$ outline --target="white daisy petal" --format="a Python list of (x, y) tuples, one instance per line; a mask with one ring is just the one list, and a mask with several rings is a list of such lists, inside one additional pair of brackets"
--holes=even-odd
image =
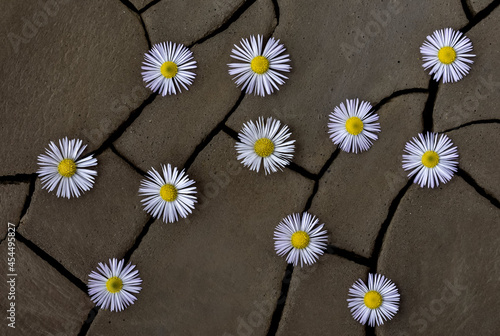
[(368, 286), (360, 279), (353, 284), (349, 291), (348, 307), (351, 311), (353, 318), (362, 324), (368, 323), (369, 326), (381, 325), (386, 321), (392, 319), (399, 310), (400, 295), (397, 288), (393, 282), (382, 275), (378, 274), (368, 274)]
[(142, 288), (139, 285), (143, 282), (139, 277), (138, 270), (132, 271), (136, 266), (129, 264), (124, 267), (124, 260), (118, 261), (114, 258), (109, 260), (110, 267), (106, 264), (99, 263), (97, 269), (99, 273), (93, 271), (89, 274), (88, 289), (88, 293), (94, 303), (102, 309), (109, 309), (112, 311), (121, 311), (136, 301), (136, 297), (130, 293), (139, 293)]
[(379, 118), (378, 114), (372, 112), (372, 105), (364, 101), (359, 102), (359, 99), (352, 100), (346, 99), (346, 105), (343, 103), (333, 109), (335, 110), (329, 116), (330, 122), (328, 124), (330, 136), (334, 144), (339, 145), (342, 150), (346, 152), (352, 152), (356, 153), (368, 150), (374, 141), (378, 139), (377, 133), (380, 132), (380, 124), (377, 122)]
[(422, 56), (424, 70), (430, 69), (430, 75), (434, 75), (433, 79), (438, 81), (442, 78), (443, 83), (452, 82), (456, 82), (462, 79), (469, 72), (470, 68), (469, 64), (474, 62), (468, 58), (476, 56), (470, 53), (473, 49), (471, 41), (464, 35), (460, 31), (456, 31), (450, 28), (435, 31), (431, 36), (427, 36), (427, 39), (420, 48)]
[(418, 184), (422, 187), (426, 186), (432, 188), (439, 186), (440, 183), (446, 183), (451, 179), (458, 168), (458, 155), (457, 146), (453, 147), (453, 143), (448, 136), (443, 134), (439, 138), (437, 133), (418, 134), (419, 139), (414, 138), (406, 144), (404, 150), (407, 154), (403, 154), (403, 169), (409, 171), (408, 176), (411, 177), (415, 175), (414, 182)]
[(144, 197), (141, 201), (144, 207), (144, 210), (155, 218), (162, 218), (164, 222), (173, 222), (177, 221), (179, 216), (185, 218), (191, 213), (197, 200), (196, 195), (196, 187), (192, 186), (195, 182), (189, 179), (188, 175), (184, 173), (184, 170), (180, 172), (169, 164), (166, 166), (162, 164), (163, 177), (153, 168), (147, 172), (146, 178), (141, 181), (141, 186), (139, 190), (139, 195)]
[(279, 223), (274, 232), (275, 247), (276, 253), (280, 256), (286, 255), (286, 261), (296, 266), (300, 263), (301, 267), (305, 264), (309, 265), (316, 262), (319, 255), (323, 255), (324, 251), (327, 247), (327, 243), (328, 239), (326, 230), (322, 230), (323, 225), (317, 226), (319, 220), (314, 216), (306, 212), (301, 215), (298, 213), (293, 214), (286, 217)]
[(196, 75), (194, 72), (188, 71), (197, 68), (196, 63), (193, 59), (192, 53), (188, 48), (183, 45), (170, 42), (155, 44), (149, 52), (144, 55), (145, 60), (141, 68), (145, 71), (142, 72), (143, 79), (147, 84), (146, 86), (155, 92), (160, 92), (162, 96), (174, 94), (181, 91), (180, 86), (188, 91), (188, 86), (191, 85)]
[(68, 140), (66, 136), (66, 138), (59, 140), (59, 148), (55, 143), (50, 141), (48, 150), (46, 147), (46, 153), (38, 156), (38, 164), (40, 167), (37, 173), (42, 181), (42, 189), (46, 189), (50, 192), (57, 188), (56, 195), (64, 198), (79, 197), (82, 192), (90, 190), (93, 186), (95, 177), (98, 173), (94, 170), (86, 168), (92, 167), (97, 165), (97, 159), (91, 155), (85, 158), (79, 159), (87, 145), (82, 145), (82, 141), (77, 139)]
[(236, 45), (232, 52), (231, 57), (244, 63), (229, 63), (229, 74), (233, 76), (237, 86), (241, 85), (243, 90), (247, 93), (251, 93), (263, 96), (268, 95), (279, 89), (278, 85), (284, 85), (284, 79), (288, 78), (279, 72), (288, 72), (291, 70), (289, 55), (280, 55), (287, 49), (277, 40), (270, 38), (263, 49), (263, 36), (257, 34), (257, 38), (251, 35), (250, 40), (244, 38), (240, 43), (241, 47)]
[(280, 170), (290, 163), (293, 158), (295, 140), (288, 140), (291, 134), (287, 125), (284, 125), (280, 130), (281, 122), (272, 118), (267, 118), (266, 122), (262, 116), (256, 122), (250, 121), (244, 124), (242, 129), (238, 135), (239, 140), (235, 146), (238, 154), (237, 159), (241, 161), (243, 165), (253, 170), (258, 172), (262, 164), (266, 174)]

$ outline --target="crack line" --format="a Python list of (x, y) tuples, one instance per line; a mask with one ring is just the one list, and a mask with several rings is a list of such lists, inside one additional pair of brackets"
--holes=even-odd
[[(256, 0), (248, 0), (243, 3), (240, 7), (236, 8), (234, 12), (230, 14), (228, 18), (218, 27), (208, 32), (202, 37), (186, 46), (187, 48), (191, 48), (196, 45), (203, 43), (208, 40), (214, 37), (229, 28), (229, 26), (239, 19), (242, 14), (245, 13), (248, 8), (256, 2)], [(153, 6), (160, 2), (162, 0), (156, 0), (151, 2), (141, 9), (137, 11), (140, 17), (145, 31), (147, 32), (142, 16), (142, 12), (143, 13)], [(146, 36), (151, 47), (149, 40), (149, 35)]]
[(202, 37), (187, 46), (189, 49), (196, 45), (204, 42), (214, 37), (229, 28), (229, 26), (239, 19), (242, 14), (246, 12), (246, 10), (254, 4), (257, 0), (247, 0), (231, 14), (230, 17), (217, 28), (216, 28), (210, 32), (210, 31)]
[(141, 14), (146, 11), (153, 6), (160, 2), (162, 0), (155, 0), (153, 1), (152, 1), (139, 10), (138, 13)]
[(89, 331), (90, 326), (94, 320), (97, 315), (99, 311), (99, 307), (96, 306), (90, 310), (88, 314), (87, 318), (83, 323), (81, 328), (78, 334), (78, 336), (83, 336), (87, 335), (88, 329)]
[(128, 0), (118, 0), (131, 11), (137, 14), (139, 14), (139, 12), (135, 6)]
[(325, 163), (318, 174), (317, 173), (317, 178), (315, 181), (312, 192), (306, 203), (306, 209), (305, 211), (309, 210), (312, 205), (313, 200), (317, 193), (319, 189), (319, 184), (321, 179), (327, 170), (340, 153), (340, 149), (338, 146)]
[(127, 119), (121, 123), (116, 130), (112, 132), (106, 140), (102, 143), (100, 147), (90, 154), (94, 154), (96, 156), (100, 154), (119, 138), (120, 138), (129, 126), (140, 116), (144, 109), (146, 107), (152, 103), (158, 95), (157, 93), (151, 93), (148, 98), (142, 102), (140, 106), (136, 109), (132, 111)]
[(500, 4), (500, 0), (495, 0), (482, 10), (477, 13), (472, 19), (470, 19), (468, 23), (463, 27), (459, 30), (463, 33), (466, 33), (484, 19), (496, 9)]
[(219, 132), (223, 130), (226, 122), (233, 113), (234, 113), (241, 103), (245, 96), (245, 92), (241, 91), (240, 95), (236, 102), (230, 110), (224, 117), (210, 132), (196, 147), (193, 153), (189, 157), (183, 165), (183, 169), (187, 171), (194, 162), (203, 149), (206, 147)]
[(34, 243), (25, 237), (20, 233), (16, 230), (16, 240), (22, 243), (27, 247), (35, 254), (40, 258), (46, 262), (60, 274), (68, 280), (79, 289), (87, 295), (87, 287), (85, 283), (69, 271), (63, 265)]
[(224, 132), (232, 138), (234, 139), (232, 140), (238, 141), (238, 132), (234, 130), (226, 125), (224, 125), (222, 129), (223, 133)]
[(142, 27), (144, 31), (145, 37), (147, 41), (148, 47), (150, 50), (152, 47), (152, 45), (148, 30), (147, 29), (145, 25), (145, 23), (141, 14), (139, 14), (139, 19)]
[(299, 165), (293, 162), (291, 162), (284, 168), (287, 168), (310, 180), (316, 181), (314, 180), (318, 179), (318, 178), (317, 174), (314, 174), (310, 172), (306, 169)]
[(438, 133), (445, 133), (457, 130), (463, 128), (473, 125), (480, 124), (500, 124), (500, 119), (485, 119), (483, 120), (477, 120), (465, 123), (456, 127), (451, 128), (444, 131)]
[(129, 262), (131, 257), (140, 245), (144, 237), (145, 237), (149, 230), (151, 226), (156, 220), (157, 219), (151, 216), (149, 218), (143, 227), (143, 228), (137, 237), (134, 243), (130, 248), (130, 249), (126, 251), (123, 258), (125, 261), (125, 265)]
[(376, 104), (373, 107), (373, 111), (378, 111), (381, 107), (389, 102), (394, 98), (404, 95), (418, 93), (429, 93), (429, 88), (412, 88), (410, 89), (404, 89), (393, 92), (392, 94), (386, 97), (381, 100)]
[[(17, 220), (16, 227), (16, 233), (20, 223), (25, 214), (26, 214), (31, 203), (31, 201), (34, 191), (35, 187), (35, 183), (37, 178), (36, 174), (33, 174), (28, 182), (28, 194), (26, 195), (24, 203), (19, 216)], [(4, 237), (0, 238), (0, 243), (3, 241), (7, 238), (7, 231)], [(24, 182), (18, 182), (15, 184), (20, 183), (26, 183)]]
[(407, 181), (407, 183), (401, 189), (392, 201), (389, 207), (388, 213), (385, 220), (383, 222), (375, 240), (373, 251), (371, 257), (371, 266), (370, 273), (376, 273), (377, 271), (378, 261), (383, 245), (386, 234), (399, 205), (408, 190), (413, 183), (413, 177)]
[(278, 2), (278, 0), (271, 0), (272, 2), (275, 15), (275, 16), (277, 23), (273, 31), (273, 34), (279, 24), (280, 18), (280, 8)]
[[(132, 12), (138, 16), (140, 23), (144, 31), (145, 37), (148, 44), (148, 48), (151, 49), (151, 43), (149, 33), (145, 26), (145, 24), (141, 14), (142, 14), (142, 11), (140, 11), (128, 0), (118, 0)], [(151, 6), (156, 3), (160, 1), (158, 0), (158, 1), (150, 3)], [(148, 8), (149, 4), (145, 6)]]
[(461, 177), (464, 181), (474, 188), (478, 194), (485, 198), (494, 206), (500, 209), (500, 201), (495, 198), (494, 196), (489, 193), (475, 181), (473, 177), (467, 172), (461, 168), (458, 168), (456, 175)]
[[(77, 277), (68, 270), (60, 263), (37, 245), (26, 238), (16, 230), (16, 240), (22, 243), (33, 252), (33, 253), (46, 262), (53, 268), (61, 275), (68, 280), (79, 289), (84, 292), (87, 297), (88, 294), (87, 289), (87, 285)], [(92, 321), (97, 313), (96, 311), (91, 318), (91, 312), (97, 308), (95, 306), (90, 312), (88, 317), (78, 335), (85, 335), (87, 333), (88, 327), (85, 329), (85, 324), (90, 318)], [(86, 331), (82, 334), (82, 329)]]
[(113, 144), (110, 145), (110, 150), (116, 155), (120, 158), (133, 169), (139, 174), (142, 176), (146, 176), (146, 172), (132, 163), (129, 159), (122, 154), (115, 148)]
[(439, 82), (435, 81), (432, 77), (429, 79), (429, 83), (428, 92), (429, 94), (426, 102), (424, 108), (422, 115), (423, 123), (423, 132), (433, 132), (433, 113), (439, 87)]
[(369, 258), (361, 256), (351, 251), (339, 248), (333, 245), (329, 244), (327, 247), (326, 254), (335, 255), (343, 258), (363, 266), (370, 268), (372, 267), (372, 260)]
[(23, 218), (26, 214), (31, 204), (32, 197), (34, 193), (35, 189), (35, 184), (37, 179), (37, 175), (33, 174), (29, 182), (29, 187), (27, 196), (26, 196), (24, 204), (21, 212), (20, 215), (18, 223), (20, 223)]
[(293, 274), (294, 268), (293, 264), (287, 264), (282, 282), (281, 290), (271, 320), (267, 335), (270, 336), (276, 335), (278, 330), (281, 319), (286, 302), (288, 295), (289, 288), (291, 283)]
[(15, 184), (26, 183), (30, 183), (33, 178), (37, 179), (36, 178), (37, 174), (33, 173), (34, 174), (18, 174), (12, 175), (0, 176), (0, 184)]
[(468, 0), (460, 0), (462, 5), (463, 11), (468, 21), (472, 20), (474, 16), (473, 12)]

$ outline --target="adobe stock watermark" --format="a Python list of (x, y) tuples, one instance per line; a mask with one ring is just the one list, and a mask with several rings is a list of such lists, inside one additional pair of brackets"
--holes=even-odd
[(490, 74), (487, 79), (482, 76), (479, 78), (479, 82), (473, 90), (471, 94), (465, 96), (459, 103), (455, 105), (453, 109), (449, 109), (445, 115), (445, 117), (449, 122), (458, 123), (474, 114), (480, 106), (481, 102), (485, 101), (489, 97), (494, 94), (498, 94), (500, 87), (500, 82), (494, 80), (493, 75)]
[[(236, 330), (231, 333), (226, 331), (222, 336), (248, 336), (253, 335), (255, 331), (263, 325), (269, 316), (271, 316), (276, 306), (276, 300), (272, 297), (266, 298), (268, 299), (253, 302), (253, 309), (247, 314), (243, 316), (238, 316)], [(296, 286), (300, 285), (300, 282), (305, 280), (311, 276), (316, 271), (318, 264), (317, 263), (301, 268), (300, 271), (295, 271), (293, 275), (293, 280)], [(290, 271), (287, 270), (285, 275), (284, 282), (286, 283), (290, 283), (292, 278)], [(280, 293), (277, 303), (279, 305), (283, 304), (285, 300), (284, 293)]]
[[(148, 97), (151, 92), (143, 85), (135, 85), (128, 95), (124, 94), (120, 95), (120, 97), (115, 99), (111, 102), (110, 109), (111, 113), (125, 113), (136, 108)], [(99, 145), (104, 141), (105, 137), (113, 131), (113, 124), (110, 118), (104, 117), (99, 123), (97, 127), (90, 129), (84, 128), (82, 132), (87, 141), (95, 145)]]
[(401, 331), (399, 336), (408, 336), (418, 334), (424, 334), (427, 329), (432, 323), (436, 322), (439, 316), (445, 311), (448, 306), (458, 300), (466, 292), (468, 288), (462, 285), (455, 279), (453, 283), (448, 280), (443, 281), (444, 286), (442, 290), (439, 298), (436, 298), (430, 301), (427, 306), (421, 307), (419, 310), (412, 313), (409, 318), (408, 323), (412, 328), (412, 332), (406, 331)]
[(354, 28), (354, 35), (351, 43), (343, 42), (340, 45), (342, 53), (347, 61), (351, 63), (353, 56), (361, 53), (363, 49), (367, 46), (370, 41), (380, 35), (389, 25), (395, 16), (401, 13), (403, 9), (403, 7), (400, 0), (389, 0), (386, 9), (382, 9), (372, 10), (370, 13), (370, 20), (367, 20), (363, 28), (358, 27)]
[(59, 12), (61, 5), (69, 4), (70, 0), (39, 0), (36, 6), (34, 6), (32, 13), (26, 16), (22, 16), (19, 25), (13, 25), (17, 32), (8, 32), (7, 37), (14, 52), (16, 55), (20, 50), (22, 44), (26, 44), (36, 37), (40, 30), (47, 26), (51, 18), (55, 17)]
[[(195, 206), (195, 211), (201, 211), (214, 199), (231, 184), (234, 178), (242, 172), (242, 164), (238, 161), (234, 159), (227, 162), (223, 170), (217, 171), (209, 171), (210, 180), (205, 183), (201, 183), (197, 185), (197, 194), (196, 194), (198, 202)], [(189, 216), (183, 220), (187, 223), (190, 223)]]
[(16, 307), (17, 279), (16, 254), (16, 228), (15, 224), (8, 222), (7, 227), (7, 258), (6, 256), (7, 268), (6, 280), (7, 285), (6, 296), (8, 303), (6, 311), (7, 313), (7, 326), (15, 329), (16, 325), (16, 311), (18, 308)]

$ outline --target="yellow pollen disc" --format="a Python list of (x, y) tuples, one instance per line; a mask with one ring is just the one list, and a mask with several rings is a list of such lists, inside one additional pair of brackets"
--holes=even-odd
[(309, 244), (310, 238), (308, 234), (306, 232), (302, 231), (297, 231), (291, 235), (291, 243), (294, 248), (298, 249), (302, 249), (306, 248)]
[(446, 64), (450, 64), (454, 62), (456, 58), (456, 53), (454, 49), (452, 47), (446, 46), (447, 47), (442, 47), (438, 52), (438, 58), (441, 63)]
[(178, 71), (178, 67), (177, 66), (174, 62), (168, 61), (164, 63), (163, 63), (160, 70), (161, 70), (162, 75), (166, 78), (174, 78)]
[(58, 168), (58, 173), (63, 176), (65, 177), (69, 177), (73, 176), (76, 172), (77, 169), (75, 161), (71, 159), (64, 159), (59, 163)]
[(123, 283), (121, 279), (117, 277), (112, 277), (108, 279), (106, 283), (106, 289), (111, 293), (116, 293), (122, 290), (123, 286)]
[(357, 135), (362, 132), (364, 125), (360, 118), (356, 117), (352, 117), (347, 120), (345, 125), (347, 132), (351, 134), (352, 135)]
[(258, 140), (257, 140), (254, 145), (254, 149), (256, 154), (261, 157), (267, 157), (271, 155), (274, 151), (274, 143), (270, 140), (266, 138), (262, 138)]
[(165, 200), (167, 202), (172, 202), (176, 200), (177, 198), (178, 192), (175, 186), (174, 186), (170, 184), (166, 184), (162, 186), (160, 190), (160, 195), (164, 201)]
[(422, 163), (425, 167), (430, 168), (434, 168), (439, 162), (439, 155), (434, 151), (427, 151), (423, 154), (422, 159)]
[(269, 67), (269, 61), (266, 57), (262, 56), (257, 56), (252, 59), (251, 64), (251, 68), (255, 73), (259, 74), (263, 74), (268, 71)]
[(364, 305), (370, 309), (375, 309), (381, 306), (383, 300), (381, 294), (376, 291), (370, 291), (365, 294), (364, 299)]

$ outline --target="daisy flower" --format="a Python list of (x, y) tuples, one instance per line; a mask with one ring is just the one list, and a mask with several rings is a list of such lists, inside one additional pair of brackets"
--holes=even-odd
[(452, 142), (447, 135), (442, 134), (438, 140), (438, 133), (426, 133), (425, 135), (419, 134), (419, 139), (413, 137), (412, 141), (406, 143), (405, 148), (406, 155), (403, 155), (403, 169), (411, 172), (407, 175), (410, 177), (416, 174), (414, 181), (422, 187), (426, 186), (432, 188), (439, 186), (439, 182), (447, 183), (453, 176), (457, 170), (458, 162), (458, 157), (457, 146), (454, 147)]
[(324, 224), (318, 225), (319, 220), (314, 216), (306, 212), (301, 215), (298, 213), (292, 214), (283, 219), (278, 225), (274, 231), (275, 249), (279, 257), (287, 254), (286, 261), (296, 266), (300, 263), (301, 267), (305, 264), (310, 265), (316, 262), (319, 255), (323, 255), (324, 251), (327, 247), (327, 231), (323, 229)]
[(189, 90), (187, 86), (191, 85), (196, 74), (188, 70), (197, 68), (196, 63), (193, 59), (192, 53), (188, 48), (181, 44), (169, 42), (154, 45), (151, 50), (144, 55), (145, 60), (141, 68), (145, 70), (142, 74), (144, 82), (147, 83), (146, 87), (150, 88), (152, 91), (161, 93), (162, 96), (174, 94), (181, 91), (181, 85), (185, 90)]
[(163, 177), (153, 168), (147, 172), (146, 179), (141, 180), (141, 185), (139, 192), (139, 196), (146, 196), (142, 201), (145, 211), (150, 214), (155, 218), (162, 217), (163, 221), (172, 223), (178, 220), (178, 216), (185, 218), (191, 213), (197, 200), (195, 195), (196, 193), (196, 187), (192, 186), (195, 182), (189, 179), (188, 175), (184, 173), (184, 170), (178, 172), (177, 168), (172, 168), (170, 164), (166, 166), (162, 164)]
[(135, 266), (130, 264), (124, 267), (124, 260), (118, 261), (114, 258), (109, 260), (109, 266), (100, 262), (97, 268), (98, 272), (93, 271), (89, 274), (88, 289), (88, 293), (92, 301), (102, 309), (109, 309), (112, 311), (121, 311), (133, 303), (137, 299), (132, 293), (139, 293), (141, 289), (139, 285), (143, 282), (138, 276), (138, 270), (134, 270)]
[(397, 288), (393, 282), (382, 275), (378, 274), (368, 274), (368, 286), (359, 278), (349, 290), (349, 295), (353, 298), (347, 299), (348, 305), (355, 320), (364, 325), (368, 322), (369, 326), (381, 325), (386, 321), (392, 319), (399, 309), (400, 295)]
[(427, 36), (427, 39), (420, 48), (424, 63), (423, 65), (424, 69), (431, 68), (430, 75), (434, 74), (434, 80), (439, 81), (442, 77), (443, 83), (452, 82), (456, 82), (462, 79), (469, 72), (470, 68), (469, 64), (474, 62), (468, 58), (476, 56), (473, 54), (469, 54), (473, 49), (471, 41), (464, 35), (460, 31), (456, 31), (450, 28), (435, 31), (431, 36)]
[(235, 145), (238, 155), (237, 159), (241, 161), (245, 167), (250, 167), (250, 169), (258, 172), (262, 162), (266, 174), (280, 170), (284, 167), (289, 164), (293, 157), (295, 140), (286, 141), (291, 134), (287, 125), (284, 125), (280, 130), (281, 122), (270, 117), (264, 123), (264, 118), (260, 117), (256, 123), (250, 121), (244, 125), (238, 136), (239, 141)]
[(283, 85), (285, 79), (289, 79), (280, 72), (288, 72), (291, 70), (289, 55), (281, 55), (286, 49), (283, 44), (279, 44), (279, 40), (272, 38), (268, 40), (263, 51), (263, 36), (259, 35), (256, 37), (251, 35), (250, 40), (243, 38), (240, 43), (242, 47), (234, 45), (236, 49), (232, 49), (231, 57), (241, 62), (228, 64), (230, 69), (228, 73), (232, 76), (235, 75), (234, 79), (238, 87), (242, 84), (242, 90), (246, 89), (246, 93), (253, 93), (263, 97), (274, 92), (274, 89), (279, 90), (278, 85)]
[(378, 114), (371, 112), (373, 106), (369, 103), (362, 100), (359, 104), (359, 99), (353, 100), (346, 99), (346, 105), (343, 103), (333, 109), (335, 110), (329, 115), (330, 123), (328, 124), (330, 136), (334, 144), (339, 145), (342, 150), (349, 153), (351, 151), (356, 153), (368, 150), (374, 141), (378, 139), (377, 133), (380, 132), (380, 124), (376, 122), (379, 118)]
[(97, 176), (97, 172), (87, 168), (97, 165), (97, 159), (90, 155), (84, 158), (78, 159), (87, 146), (82, 144), (82, 140), (74, 139), (70, 140), (66, 137), (59, 141), (59, 148), (52, 140), (49, 144), (49, 149), (46, 148), (46, 154), (42, 154), (38, 156), (38, 164), (41, 168), (37, 171), (42, 183), (42, 189), (46, 189), (50, 192), (57, 188), (56, 196), (65, 198), (79, 197), (82, 192), (90, 190), (93, 186), (94, 182), (94, 177)]

